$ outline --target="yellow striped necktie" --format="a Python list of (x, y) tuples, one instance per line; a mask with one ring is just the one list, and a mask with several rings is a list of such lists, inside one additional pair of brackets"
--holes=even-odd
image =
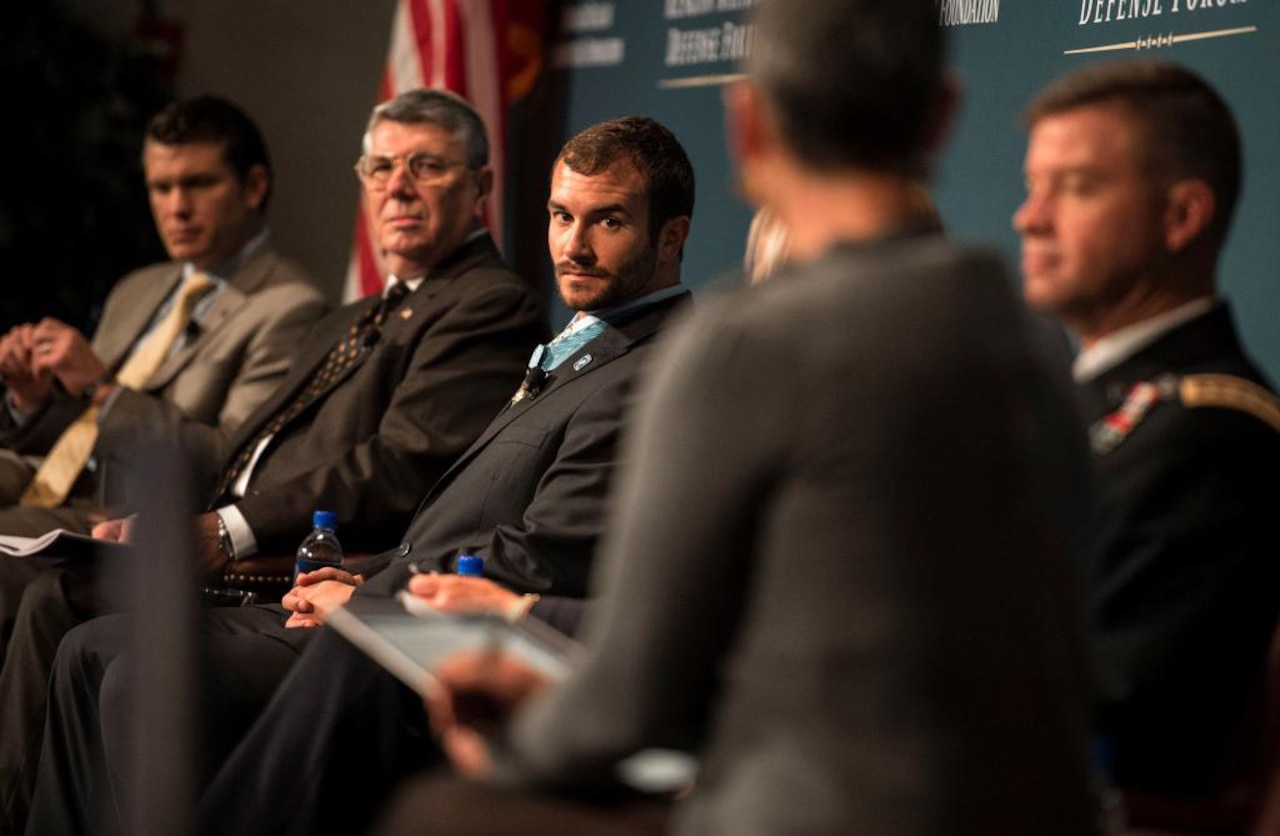
[[(98, 407), (90, 405), (58, 438), (20, 499), (22, 505), (51, 508), (63, 503), (88, 461), (98, 437)], [(130, 357), (115, 378), (119, 385), (136, 390), (142, 388), (166, 359), (177, 340), (187, 327), (191, 314), (199, 300), (215, 286), (214, 281), (202, 272), (194, 272), (184, 281), (170, 310), (154, 329), (152, 333)]]

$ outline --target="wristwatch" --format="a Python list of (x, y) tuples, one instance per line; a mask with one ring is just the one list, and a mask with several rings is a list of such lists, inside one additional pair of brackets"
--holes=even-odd
[(236, 559), (236, 551), (234, 542), (223, 518), (219, 514), (217, 524), (218, 544), (219, 550), (229, 559), (233, 561)]

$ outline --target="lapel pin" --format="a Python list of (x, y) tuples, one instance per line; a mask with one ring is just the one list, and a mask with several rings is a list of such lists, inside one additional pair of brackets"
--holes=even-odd
[(413, 315), (413, 311), (410, 307), (405, 307), (400, 310), (399, 315), (402, 320), (409, 320)]
[(588, 354), (585, 354), (574, 363), (573, 368), (575, 372), (579, 371), (586, 366), (593, 360), (592, 355)]

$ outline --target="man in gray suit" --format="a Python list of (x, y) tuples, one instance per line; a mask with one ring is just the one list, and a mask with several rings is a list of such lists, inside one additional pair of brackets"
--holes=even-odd
[[(128, 501), (115, 487), (136, 481), (127, 475), (138, 440), (161, 435), (178, 438), (192, 455), (198, 490), (211, 480), (228, 449), (229, 440), (286, 376), (295, 348), (328, 307), (307, 276), (272, 249), (264, 222), (271, 191), (270, 160), (262, 136), (248, 116), (228, 101), (206, 96), (174, 102), (149, 121), (142, 161), (157, 229), (173, 261), (127, 275), (112, 291), (92, 343), (72, 327), (52, 319), (14, 328), (0, 343), (0, 372), (5, 377), (4, 403), (0, 405), (0, 475), (0, 533), (34, 536), (59, 527), (87, 533), (104, 512), (98, 497), (104, 497), (120, 512)], [(15, 646), (50, 659), (61, 634), (93, 599), (93, 572), (82, 566), (76, 579), (27, 559), (0, 558), (0, 671), (5, 671), (14, 632), (20, 633)], [(6, 800), (12, 776), (5, 766), (10, 753), (24, 749), (21, 718), (42, 710), (48, 660), (0, 678), (7, 726), (0, 734), (0, 804)], [(85, 453), (69, 462), (58, 451), (77, 439)]]
[[(142, 162), (157, 230), (172, 261), (135, 271), (120, 281), (109, 296), (92, 343), (75, 328), (53, 319), (17, 326), (0, 340), (0, 373), (4, 381), (4, 405), (0, 409), (0, 485), (0, 533), (35, 536), (58, 526), (85, 533), (102, 517), (101, 496), (123, 511), (126, 498), (110, 487), (124, 485), (130, 439), (173, 427), (196, 460), (196, 471), (208, 479), (224, 457), (230, 435), (264, 401), (287, 372), (293, 348), (327, 308), (320, 294), (297, 266), (279, 256), (269, 242), (264, 219), (273, 183), (268, 150), (256, 125), (235, 105), (209, 95), (171, 103), (148, 123)], [(68, 433), (87, 434), (91, 454), (65, 464), (61, 473), (49, 473), (67, 454), (55, 453), (56, 462), (40, 464)]]
[[(584, 664), (565, 682), (553, 686), (511, 657), (457, 656), (436, 672), (444, 689), (430, 708), (456, 766), (473, 775), (499, 773), (543, 788), (582, 789), (608, 780), (622, 759), (648, 747), (679, 747), (701, 756), (701, 772), (675, 823), (681, 833), (1077, 834), (1091, 831), (1085, 764), (1085, 703), (1078, 670), (1068, 558), (1084, 525), (1088, 461), (1065, 386), (1035, 354), (1026, 312), (997, 260), (917, 232), (909, 219), (909, 184), (940, 139), (952, 97), (942, 71), (943, 43), (931, 0), (814, 0), (799, 15), (790, 3), (766, 0), (759, 4), (751, 78), (725, 96), (731, 140), (748, 197), (775, 210), (792, 233), (791, 263), (768, 285), (706, 307), (665, 347), (641, 406), (598, 572), (599, 617), (588, 623)], [(480, 726), (468, 723), (479, 700), (511, 714), (500, 749), (489, 750)], [(430, 831), (443, 806), (438, 795), (405, 818)], [(474, 818), (491, 822), (501, 807), (490, 801), (468, 805)], [(564, 822), (525, 817), (523, 827), (565, 833)], [(535, 799), (516, 816), (548, 813)]]

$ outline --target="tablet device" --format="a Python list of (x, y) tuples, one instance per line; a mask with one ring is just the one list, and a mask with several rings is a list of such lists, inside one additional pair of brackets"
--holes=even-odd
[(582, 650), (576, 642), (533, 618), (513, 624), (498, 615), (483, 614), (465, 615), (438, 613), (403, 591), (398, 598), (356, 597), (343, 607), (327, 613), (325, 622), (423, 697), (436, 684), (432, 672), (441, 661), (457, 652), (493, 650), (511, 654), (555, 682), (567, 678)]

